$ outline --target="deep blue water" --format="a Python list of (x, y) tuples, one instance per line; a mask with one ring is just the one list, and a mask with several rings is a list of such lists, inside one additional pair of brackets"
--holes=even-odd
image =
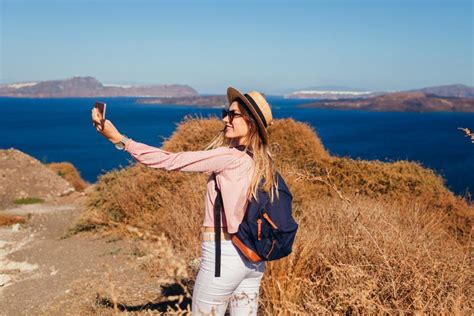
[[(297, 108), (304, 100), (288, 100), (278, 97), (267, 97), (272, 106), (275, 118), (292, 117), (296, 120), (307, 122), (312, 126), (321, 138), (325, 147), (334, 155), (373, 160), (392, 161), (402, 159), (417, 161), (430, 168), (434, 169), (446, 179), (448, 187), (458, 194), (474, 191), (474, 147), (457, 127), (468, 127), (474, 130), (474, 113), (408, 113), (329, 110)], [(115, 168), (128, 165), (133, 159), (128, 153), (116, 150), (113, 145), (99, 134), (91, 124), (90, 111), (96, 99), (88, 98), (46, 99), (28, 99), (0, 98), (0, 149), (14, 147), (44, 162), (69, 161), (77, 167), (84, 179), (94, 183), (99, 175)], [(186, 106), (164, 105), (147, 105), (135, 103), (135, 98), (102, 98), (107, 104), (107, 116), (122, 133), (138, 141), (154, 146), (161, 146), (163, 139), (170, 136), (185, 115), (220, 115), (220, 109), (205, 109)]]

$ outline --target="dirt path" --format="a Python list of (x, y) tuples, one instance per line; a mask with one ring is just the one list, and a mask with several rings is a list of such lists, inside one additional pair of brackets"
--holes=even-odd
[[(137, 248), (136, 242), (100, 237), (93, 233), (82, 233), (66, 238), (64, 236), (83, 210), (84, 196), (71, 201), (23, 206), (0, 211), (4, 213), (23, 215), (31, 214), (26, 224), (0, 228), (0, 315), (35, 315), (96, 314), (100, 311), (101, 315), (114, 313), (113, 300), (119, 302), (121, 307), (131, 312), (150, 308), (153, 313), (164, 311), (167, 306), (163, 302), (162, 289), (156, 280), (151, 278), (147, 272), (139, 268), (139, 259), (136, 254)], [(150, 302), (156, 302), (151, 305), (144, 305)]]

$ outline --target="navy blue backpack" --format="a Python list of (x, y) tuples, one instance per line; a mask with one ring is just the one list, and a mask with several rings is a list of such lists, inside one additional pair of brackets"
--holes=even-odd
[[(292, 195), (283, 179), (279, 173), (276, 173), (278, 183), (279, 199), (275, 194), (273, 203), (270, 202), (269, 194), (261, 189), (264, 179), (262, 179), (257, 190), (258, 198), (259, 203), (253, 198), (248, 204), (243, 220), (239, 226), (237, 233), (232, 234), (231, 240), (243, 255), (252, 262), (268, 261), (275, 260), (288, 256), (291, 252), (298, 226), (292, 215)], [(216, 249), (215, 272), (216, 277), (220, 277), (220, 261), (221, 253), (220, 244), (221, 236), (220, 232), (221, 228), (221, 218), (222, 198), (221, 193), (217, 186), (217, 182), (214, 173), (215, 186), (217, 193), (216, 200), (214, 204), (214, 220)], [(243, 150), (241, 146), (238, 146), (240, 150)], [(248, 150), (247, 154), (252, 155)]]

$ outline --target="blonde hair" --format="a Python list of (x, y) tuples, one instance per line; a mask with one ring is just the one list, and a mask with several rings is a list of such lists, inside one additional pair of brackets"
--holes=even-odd
[[(276, 194), (277, 199), (279, 197), (278, 190), (278, 184), (276, 176), (276, 167), (274, 163), (269, 145), (264, 143), (259, 135), (258, 126), (255, 120), (248, 111), (246, 107), (238, 98), (239, 107), (249, 127), (249, 131), (247, 135), (247, 141), (245, 145), (245, 150), (249, 150), (253, 154), (253, 158), (255, 167), (247, 196), (249, 201), (253, 196), (258, 201), (257, 193), (259, 184), (262, 178), (265, 178), (262, 188), (265, 192), (269, 192), (270, 200), (272, 203)], [(205, 150), (213, 149), (219, 147), (230, 147), (231, 139), (225, 137), (225, 131), (221, 130), (219, 134), (206, 146)]]

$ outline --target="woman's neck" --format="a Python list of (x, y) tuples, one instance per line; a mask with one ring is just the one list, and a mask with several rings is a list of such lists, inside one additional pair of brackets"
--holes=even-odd
[(246, 141), (243, 137), (239, 137), (241, 138), (235, 139), (237, 138), (231, 139), (230, 144), (231, 147), (244, 146), (246, 145)]

